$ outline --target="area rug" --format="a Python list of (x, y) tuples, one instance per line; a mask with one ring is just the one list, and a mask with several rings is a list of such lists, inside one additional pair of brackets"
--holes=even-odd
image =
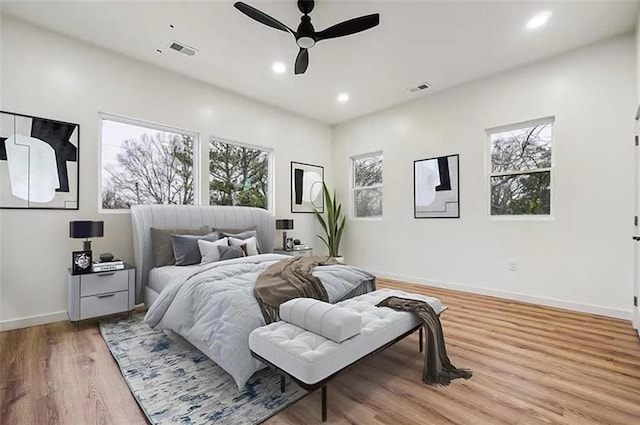
[(208, 424), (254, 424), (262, 422), (309, 393), (288, 380), (285, 393), (280, 393), (280, 377), (272, 370), (264, 369), (256, 373), (249, 381), (243, 390), (239, 391), (231, 376), (193, 346), (175, 334), (152, 330), (144, 323), (142, 313), (125, 319), (100, 321), (100, 330), (132, 393), (152, 425), (178, 424), (201, 425)]

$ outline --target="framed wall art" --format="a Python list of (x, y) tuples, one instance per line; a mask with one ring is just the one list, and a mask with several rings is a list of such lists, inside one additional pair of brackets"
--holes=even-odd
[(418, 160), (414, 161), (414, 218), (460, 218), (459, 187), (459, 154)]
[(324, 212), (324, 199), (323, 192), (324, 170), (322, 166), (296, 162), (291, 162), (291, 213), (313, 213), (315, 208), (320, 213)]
[(68, 209), (77, 210), (79, 206), (78, 190), (79, 180), (79, 136), (80, 126), (76, 124), (8, 112), (0, 111), (0, 209)]

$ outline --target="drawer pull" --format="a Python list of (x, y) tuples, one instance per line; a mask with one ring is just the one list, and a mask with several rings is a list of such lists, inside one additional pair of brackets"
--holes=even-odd
[(112, 297), (116, 295), (115, 293), (111, 293), (111, 294), (98, 295), (97, 298), (107, 298)]
[(96, 275), (103, 277), (101, 276), (108, 276), (113, 275), (116, 273), (114, 272), (108, 272), (106, 273), (102, 273)]

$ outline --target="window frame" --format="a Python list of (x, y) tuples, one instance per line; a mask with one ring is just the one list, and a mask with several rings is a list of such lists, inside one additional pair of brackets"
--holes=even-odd
[(99, 130), (98, 134), (99, 148), (97, 151), (98, 161), (98, 190), (97, 194), (98, 208), (98, 213), (103, 214), (126, 214), (130, 213), (130, 208), (110, 209), (102, 208), (103, 176), (104, 169), (102, 156), (103, 140), (103, 121), (106, 120), (131, 125), (148, 128), (154, 130), (174, 133), (185, 134), (193, 137), (193, 167), (192, 165), (194, 188), (194, 206), (202, 205), (200, 201), (201, 195), (200, 172), (201, 168), (200, 141), (200, 136), (198, 132), (177, 127), (111, 113), (102, 112), (98, 112), (98, 126)]
[[(349, 171), (350, 175), (349, 180), (349, 199), (350, 209), (349, 219), (353, 221), (382, 221), (384, 214), (384, 155), (382, 150), (381, 150), (354, 155), (349, 157)], [(355, 179), (355, 161), (359, 159), (376, 156), (378, 155), (382, 156), (382, 162), (383, 166), (382, 170), (383, 174), (383, 183), (377, 184), (370, 186), (356, 186)], [(382, 195), (381, 199), (382, 207), (382, 214), (378, 216), (360, 217), (356, 216), (356, 197), (355, 195), (356, 191), (365, 189), (382, 189)]]
[(268, 192), (267, 196), (268, 208), (265, 210), (273, 215), (275, 212), (275, 192), (276, 192), (274, 167), (275, 161), (275, 154), (273, 148), (231, 140), (211, 135), (207, 138), (206, 178), (206, 190), (203, 190), (203, 194), (206, 194), (205, 199), (206, 197), (205, 205), (218, 205), (216, 204), (210, 204), (209, 185), (209, 160), (210, 144), (212, 140), (240, 147), (259, 150), (268, 153), (267, 163), (268, 167), (267, 171), (268, 175)]
[[(486, 135), (485, 154), (485, 167), (487, 198), (487, 214), (491, 220), (500, 221), (555, 221), (554, 211), (555, 205), (555, 160), (556, 156), (555, 152), (557, 144), (555, 129), (556, 120), (554, 115), (490, 128), (485, 130)], [(497, 133), (506, 132), (512, 130), (527, 128), (550, 123), (552, 132), (551, 141), (551, 163), (549, 167), (538, 168), (524, 171), (512, 171), (496, 173), (492, 173), (492, 149), (491, 136)], [(550, 176), (549, 180), (550, 202), (549, 214), (493, 215), (491, 209), (491, 196), (492, 192), (491, 177), (497, 177), (515, 175), (527, 175), (541, 173), (548, 172)]]

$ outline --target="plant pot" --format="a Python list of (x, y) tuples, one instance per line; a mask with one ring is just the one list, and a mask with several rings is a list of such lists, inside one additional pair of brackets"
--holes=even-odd
[(331, 257), (334, 259), (340, 264), (345, 264), (344, 257), (342, 256), (338, 256), (336, 257)]

